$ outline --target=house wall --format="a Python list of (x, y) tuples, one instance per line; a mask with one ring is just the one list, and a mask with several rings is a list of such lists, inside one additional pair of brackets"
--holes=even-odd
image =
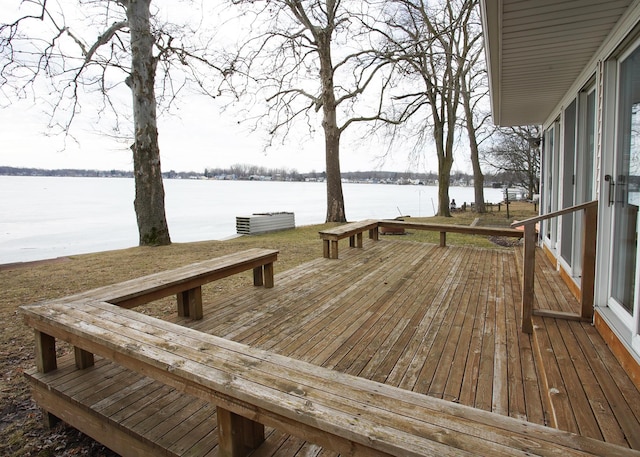
[[(543, 177), (541, 203), (552, 194), (554, 200), (551, 205), (541, 205), (542, 213), (566, 206), (562, 190), (569, 179), (573, 180), (573, 184), (586, 177), (580, 175), (583, 169), (570, 170), (564, 148), (571, 143), (566, 122), (571, 119), (571, 110), (577, 100), (578, 110), (584, 109), (588, 89), (595, 88), (595, 149), (593, 153), (593, 174), (587, 178), (593, 186), (593, 196), (599, 201), (598, 236), (595, 301), (596, 305), (596, 326), (615, 351), (619, 359), (640, 379), (640, 338), (638, 334), (640, 318), (640, 309), (636, 306), (632, 323), (620, 317), (620, 312), (609, 307), (609, 283), (612, 261), (611, 241), (612, 237), (611, 214), (608, 204), (609, 183), (604, 180), (605, 174), (612, 174), (613, 161), (616, 145), (618, 59), (631, 49), (640, 46), (640, 1), (635, 1), (602, 46), (543, 124), (543, 130), (548, 133), (553, 129), (554, 145), (547, 141), (543, 146)], [(555, 259), (557, 267), (575, 295), (580, 296), (580, 276), (581, 270), (578, 259), (566, 260), (561, 254), (572, 250), (562, 247), (563, 227), (574, 231), (573, 243), (581, 230), (580, 216), (572, 218), (556, 218), (542, 227), (541, 240), (546, 252)], [(584, 132), (585, 125), (578, 115), (577, 121), (578, 165), (583, 164), (585, 146), (580, 137)], [(636, 297), (640, 292), (640, 288), (636, 283)], [(573, 203), (580, 203), (580, 195), (574, 194), (578, 198)], [(579, 245), (573, 244), (573, 250), (579, 249)]]

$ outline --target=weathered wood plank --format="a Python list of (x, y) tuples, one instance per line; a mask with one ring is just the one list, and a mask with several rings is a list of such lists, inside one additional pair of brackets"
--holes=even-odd
[[(505, 294), (504, 303), (506, 311), (506, 318), (505, 322), (507, 355), (507, 381), (509, 412), (510, 416), (537, 423), (544, 423), (542, 417), (542, 406), (539, 400), (539, 385), (527, 377), (527, 363), (533, 364), (532, 355), (530, 349), (530, 338), (526, 337), (522, 332), (518, 332), (518, 327), (520, 320), (518, 314), (518, 307), (514, 305), (513, 297), (517, 297), (519, 293), (519, 271), (510, 258), (504, 257), (504, 290)], [(531, 397), (531, 412), (529, 409), (527, 399), (527, 383), (529, 383), (533, 393), (537, 392), (537, 396)]]
[(558, 361), (554, 352), (551, 337), (548, 332), (547, 322), (550, 326), (555, 324), (551, 318), (548, 322), (546, 318), (534, 317), (537, 327), (534, 337), (537, 349), (536, 354), (540, 362), (538, 366), (544, 369), (544, 374), (543, 379), (545, 382), (543, 395), (543, 399), (547, 401), (550, 412), (550, 425), (557, 428), (575, 433), (579, 432), (568, 396), (567, 387), (563, 382)]
[[(582, 382), (576, 371), (569, 349), (573, 348), (575, 354), (578, 350), (575, 346), (575, 342), (570, 328), (565, 320), (557, 319), (552, 322), (549, 318), (545, 322), (551, 342), (562, 376), (562, 380), (566, 387), (567, 395), (579, 433), (584, 436), (588, 436), (597, 439), (603, 439), (601, 432), (591, 409), (588, 398), (582, 385)], [(593, 380), (592, 376), (586, 376), (585, 381)]]
[(602, 338), (590, 324), (578, 324), (583, 331), (575, 333), (582, 347), (591, 355), (587, 360), (596, 378), (598, 385), (602, 388), (619, 427), (624, 431), (626, 440), (633, 449), (640, 449), (640, 435), (638, 431), (638, 424), (640, 420), (640, 393), (626, 374), (604, 342)]
[[(495, 355), (496, 350), (495, 345), (496, 309), (499, 278), (493, 275), (487, 285), (489, 298), (483, 321), (483, 335), (480, 347), (480, 360), (478, 380), (474, 407), (489, 411), (493, 404), (493, 386), (494, 382), (493, 378)], [(498, 258), (492, 257), (489, 264), (494, 271), (497, 267)]]

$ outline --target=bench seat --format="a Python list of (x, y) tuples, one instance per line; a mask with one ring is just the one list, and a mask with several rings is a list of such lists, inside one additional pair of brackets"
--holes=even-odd
[(20, 308), (26, 323), (37, 331), (36, 357), (40, 372), (51, 372), (55, 367), (55, 338), (64, 340), (85, 351), (99, 355), (178, 390), (217, 405), (219, 455), (246, 455), (264, 439), (264, 424), (347, 455), (379, 456), (472, 455), (512, 456), (541, 455), (585, 456), (589, 455), (638, 456), (639, 452), (573, 434), (464, 406), (334, 371), (183, 327), (104, 302), (71, 301), (27, 306)]
[(323, 242), (323, 254), (325, 258), (338, 259), (338, 241), (348, 237), (350, 238), (350, 247), (362, 248), (363, 244), (362, 233), (368, 230), (370, 239), (378, 240), (378, 220), (365, 220), (361, 221), (349, 223), (333, 228), (320, 231), (319, 234)]
[(173, 269), (94, 289), (70, 296), (64, 297), (63, 301), (88, 300), (103, 301), (127, 308), (132, 308), (159, 299), (176, 294), (178, 303), (178, 313), (181, 316), (199, 320), (202, 316), (202, 309), (201, 286), (210, 282), (253, 269), (253, 280), (255, 286), (264, 286), (270, 289), (274, 284), (274, 272), (273, 265), (277, 258), (279, 251), (270, 249), (253, 248), (223, 256)]

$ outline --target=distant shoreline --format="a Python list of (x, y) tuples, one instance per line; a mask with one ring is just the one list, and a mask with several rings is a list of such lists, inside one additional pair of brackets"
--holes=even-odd
[[(162, 173), (163, 179), (199, 179), (251, 181), (315, 182), (325, 182), (325, 172), (314, 172), (300, 173), (295, 170), (277, 169), (269, 169), (248, 165), (241, 165), (228, 168), (204, 169), (203, 173), (192, 171), (187, 172), (170, 170)], [(346, 182), (372, 184), (404, 184), (437, 185), (438, 179), (437, 173), (432, 172), (424, 173), (385, 171), (371, 171), (341, 172), (342, 179)], [(0, 176), (39, 177), (135, 178), (133, 171), (122, 170), (64, 169), (45, 169), (22, 167), (0, 166)], [(465, 173), (452, 173), (450, 185), (468, 187), (473, 185), (473, 176)], [(505, 181), (501, 176), (485, 174), (485, 188), (502, 188)]]

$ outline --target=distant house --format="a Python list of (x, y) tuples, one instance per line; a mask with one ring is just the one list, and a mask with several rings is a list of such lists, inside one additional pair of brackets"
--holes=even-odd
[[(640, 205), (640, 1), (624, 0), (576, 0), (564, 1), (480, 0), (489, 73), (493, 119), (497, 125), (543, 125), (540, 209), (542, 215), (589, 201), (598, 200), (597, 244), (595, 290), (595, 324), (629, 372), (640, 385), (640, 264), (638, 260), (638, 209)], [(580, 234), (584, 222), (580, 212), (543, 221), (539, 233), (539, 241), (565, 278), (579, 294), (582, 255)]]

